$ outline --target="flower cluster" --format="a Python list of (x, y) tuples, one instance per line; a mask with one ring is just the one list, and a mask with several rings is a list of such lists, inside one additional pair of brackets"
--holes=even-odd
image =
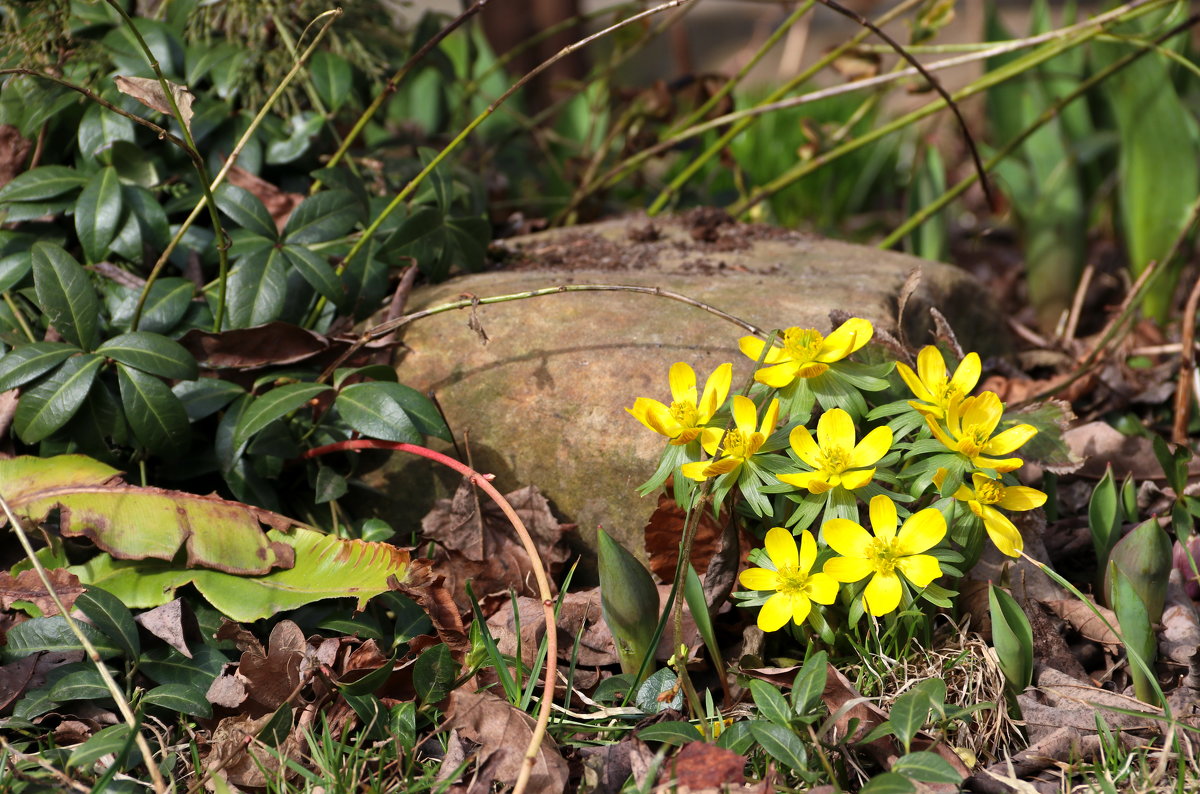
[[(983, 372), (979, 355), (969, 352), (951, 373), (938, 349), (929, 345), (918, 353), (915, 370), (903, 363), (852, 361), (875, 334), (869, 321), (853, 317), (826, 335), (809, 328), (788, 328), (766, 341), (750, 335), (739, 340), (740, 351), (756, 363), (752, 384), (731, 397), (732, 363), (720, 364), (709, 377), (699, 398), (693, 369), (681, 361), (670, 368), (671, 405), (640, 397), (628, 411), (645, 426), (670, 440), (658, 470), (642, 491), (656, 490), (674, 476), (676, 498), (689, 508), (703, 490), (711, 494), (715, 511), (737, 490), (748, 510), (733, 511), (764, 538), (764, 547), (750, 552), (751, 565), (738, 579), (746, 591), (735, 594), (745, 606), (759, 606), (758, 627), (774, 632), (791, 623), (801, 626), (832, 609), (854, 621), (863, 613), (885, 617), (922, 599), (946, 607), (953, 592), (935, 583), (944, 576), (958, 577), (973, 561), (984, 533), (1004, 555), (1018, 556), (1023, 545), (1020, 533), (1004, 511), (1031, 510), (1045, 503), (1046, 494), (1013, 481), (1011, 473), (1024, 463), (1015, 454), (1038, 432), (1032, 424), (1006, 422), (1001, 398), (989, 391), (973, 394)], [(872, 396), (906, 387), (912, 396), (881, 403)], [(865, 506), (870, 531), (859, 522)], [(809, 422), (819, 405), (814, 430)]]

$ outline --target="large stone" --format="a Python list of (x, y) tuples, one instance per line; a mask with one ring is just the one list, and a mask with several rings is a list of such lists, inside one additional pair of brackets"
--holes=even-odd
[[(408, 326), (398, 367), (402, 382), (435, 393), (452, 429), (478, 470), (495, 473), (501, 491), (529, 483), (541, 487), (565, 520), (576, 523), (583, 546), (592, 547), (599, 524), (633, 550), (641, 550), (641, 531), (655, 504), (634, 491), (653, 471), (665, 440), (642, 426), (624, 410), (640, 395), (670, 402), (666, 371), (673, 362), (686, 361), (695, 368), (701, 383), (721, 362), (733, 361), (735, 390), (750, 376), (753, 364), (736, 349), (743, 330), (701, 309), (655, 296), (622, 292), (588, 292), (560, 294), (442, 313)], [(1005, 339), (1002, 318), (979, 283), (955, 267), (793, 232), (730, 223), (721, 214), (708, 211), (652, 221), (634, 217), (503, 241), (511, 254), (504, 269), (462, 277), (414, 292), (409, 311), (475, 296), (483, 298), (566, 284), (626, 284), (659, 286), (711, 305), (765, 329), (798, 326), (829, 332), (831, 310), (864, 317), (894, 333), (898, 296), (913, 269), (921, 269), (921, 281), (905, 310), (905, 332), (914, 346), (931, 341), (929, 307), (940, 308), (965, 344), (982, 352), (997, 352)], [(413, 519), (453, 487), (452, 476), (431, 475), (425, 463), (397, 458), (367, 479), (395, 499), (392, 520)]]

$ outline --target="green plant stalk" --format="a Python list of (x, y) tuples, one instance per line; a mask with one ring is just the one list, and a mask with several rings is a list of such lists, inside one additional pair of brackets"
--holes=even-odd
[[(234, 147), (209, 187), (209, 193), (216, 190), (236, 163), (238, 157), (267, 115), (324, 37), (328, 29), (340, 14), (340, 8), (323, 13), (313, 20), (313, 25), (323, 17), (330, 17), (314, 37), (312, 42), (265, 102)], [(131, 323), (131, 331), (136, 331), (150, 290), (175, 249), (181, 241), (184, 235), (209, 203), (207, 196), (203, 196), (181, 225), (151, 270), (137, 302)]]
[[(117, 11), (137, 41), (158, 80), (162, 92), (171, 110), (171, 114), (179, 124), (186, 143), (186, 148), (192, 158), (209, 211), (215, 237), (219, 263), (220, 283), (217, 309), (214, 320), (214, 332), (220, 331), (226, 305), (228, 273), (228, 253), (229, 243), (212, 195), (207, 168), (197, 148), (188, 123), (182, 116), (169, 82), (165, 77), (156, 58), (126, 10), (117, 0), (106, 0), (109, 6)], [(140, 300), (131, 327), (135, 330), (142, 303)], [(143, 295), (148, 294), (148, 289), (144, 289)]]
[[(661, 211), (669, 199), (707, 163), (728, 145), (730, 141), (753, 123), (752, 118), (739, 122), (719, 137), (717, 141), (683, 169), (659, 194), (647, 210), (651, 217)], [(865, 28), (820, 59), (808, 68), (768, 95), (763, 104), (768, 104), (783, 98), (870, 35), (870, 31)], [(879, 17), (878, 25), (886, 24), (917, 4), (922, 0), (906, 0)]]
[[(945, 100), (938, 98), (923, 107), (902, 116), (867, 133), (806, 162), (799, 164), (729, 207), (729, 213), (737, 217), (772, 195), (831, 162), (864, 146), (891, 134), (933, 114), (946, 106)], [(1091, 20), (1091, 29), (1077, 36), (1057, 41), (983, 76), (951, 96), (953, 102), (959, 102), (1016, 76), (1070, 49), (1093, 39), (1103, 29), (1095, 20)]]
[[(1158, 49), (1158, 43), (1178, 33), (1176, 29), (1155, 43), (1129, 53), (1083, 81), (1072, 91), (1049, 105), (1037, 119), (1017, 136), (1006, 144), (984, 163), (984, 171), (990, 171), (1015, 151), (1038, 130), (1058, 116), (1066, 107), (1118, 71), (1143, 56)], [(979, 179), (979, 172), (971, 172), (934, 201), (919, 210), (879, 243), (877, 247), (888, 250), (963, 193)]]
[(2, 296), (4, 301), (9, 308), (18, 324), (28, 340), (31, 342), (37, 342), (36, 338), (33, 333), (24, 316), (8, 291), (4, 291)]
[(49, 577), (45, 568), (32, 547), (22, 522), (15, 514), (4, 497), (0, 494), (0, 506), (43, 585), (70, 629), (82, 646), (93, 663), (129, 728), (139, 749), (143, 755), (155, 791), (159, 794), (165, 794), (168, 789), (145, 737), (139, 729), (139, 722), (124, 694), (116, 683), (107, 667), (102, 661), (99, 652), (82, 631), (70, 611), (62, 601)]

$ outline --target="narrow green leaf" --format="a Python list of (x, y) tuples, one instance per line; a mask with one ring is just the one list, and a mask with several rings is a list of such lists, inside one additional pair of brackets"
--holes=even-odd
[(828, 658), (825, 651), (818, 651), (810, 656), (803, 664), (794, 681), (791, 693), (792, 706), (795, 713), (801, 715), (806, 715), (815, 709), (824, 690), (828, 672)]
[(288, 244), (282, 247), (282, 251), (289, 264), (296, 269), (308, 284), (321, 295), (336, 305), (341, 305), (345, 302), (346, 294), (339, 279), (324, 257), (302, 246)]
[(54, 372), (37, 383), (21, 396), (14, 417), (14, 428), (21, 440), (28, 444), (33, 444), (49, 436), (70, 421), (86, 398), (103, 363), (103, 358), (92, 353), (69, 358)]
[(906, 752), (910, 750), (912, 739), (928, 720), (930, 709), (930, 701), (928, 695), (923, 691), (913, 689), (897, 698), (893, 704), (889, 718), (894, 735), (902, 744)]
[(417, 443), (421, 442), (421, 435), (400, 405), (391, 397), (384, 387), (389, 384), (374, 382), (367, 382), (350, 385), (341, 390), (336, 397), (335, 406), (342, 417), (355, 430), (368, 437), (397, 442)]
[(962, 783), (963, 777), (945, 758), (935, 753), (926, 751), (911, 752), (897, 760), (891, 767), (891, 771), (902, 774), (920, 781), (934, 783), (948, 783), (956, 785)]
[(67, 767), (80, 767), (87, 768), (100, 761), (106, 756), (116, 756), (116, 767), (123, 768), (127, 757), (135, 745), (135, 739), (129, 725), (123, 723), (104, 728), (96, 732), (93, 736), (73, 750), (67, 762)]
[(254, 399), (243, 411), (234, 435), (234, 446), (239, 447), (252, 436), (259, 432), (272, 422), (298, 409), (313, 398), (329, 389), (327, 385), (311, 383), (295, 383), (275, 388), (265, 394)]
[(28, 249), (0, 256), (0, 292), (5, 292), (20, 284), (32, 270), (32, 262), (31, 255)]
[(638, 739), (647, 742), (653, 741), (671, 745), (681, 745), (700, 740), (702, 735), (697, 725), (683, 721), (674, 720), (661, 722), (646, 726), (637, 730), (636, 735)]
[(138, 441), (153, 453), (171, 456), (180, 454), (186, 449), (189, 432), (188, 418), (182, 403), (161, 379), (120, 363), (117, 368), (121, 399), (126, 419)]
[(99, 262), (105, 258), (121, 222), (124, 208), (121, 186), (116, 170), (111, 167), (105, 167), (92, 176), (82, 192), (75, 206), (75, 228), (85, 255), (89, 263)]
[(385, 660), (381, 666), (352, 682), (337, 684), (339, 690), (345, 694), (359, 695), (372, 693), (386, 682), (394, 671), (394, 664), (400, 650), (395, 650), (389, 659)]
[(214, 196), (219, 209), (240, 227), (270, 240), (278, 240), (278, 232), (274, 221), (264, 204), (251, 192), (235, 185), (225, 183), (220, 186)]
[(140, 655), (141, 647), (136, 624), (130, 611), (118, 598), (99, 587), (89, 586), (76, 600), (75, 604), (92, 622), (100, 630), (115, 642), (129, 659), (135, 659)]
[(97, 342), (100, 302), (86, 272), (80, 264), (60, 246), (46, 242), (39, 242), (31, 246), (35, 289), (39, 304), (51, 325), (67, 340), (86, 350), (91, 350)]
[(0, 357), (0, 392), (19, 387), (50, 370), (72, 355), (79, 352), (78, 348), (68, 344), (59, 342), (35, 342), (15, 349)]
[(775, 686), (765, 681), (758, 679), (750, 679), (750, 688), (754, 701), (761, 715), (771, 722), (790, 731), (790, 724), (794, 714), (787, 701)]
[(775, 724), (761, 721), (753, 721), (750, 729), (755, 739), (767, 753), (788, 768), (795, 770), (804, 770), (807, 766), (807, 754), (803, 743), (791, 730)]
[(209, 645), (199, 645), (191, 649), (192, 657), (188, 658), (174, 648), (162, 646), (151, 649), (144, 654), (139, 661), (139, 670), (157, 684), (180, 684), (199, 689), (206, 692), (214, 679), (218, 676), (229, 659), (218, 649)]
[(312, 57), (310, 68), (310, 77), (320, 99), (331, 112), (336, 112), (348, 98), (350, 92), (352, 76), (351, 68), (346, 59), (322, 49)]
[[(61, 615), (45, 618), (34, 618), (13, 626), (7, 633), (7, 644), (3, 649), (3, 659), (8, 662), (23, 658), (31, 654), (44, 651), (59, 652), (84, 651), (84, 647), (68, 626), (65, 618)], [(98, 651), (101, 658), (112, 658), (122, 654), (120, 647), (99, 629), (87, 623), (76, 621), (76, 625)]]
[(120, 334), (108, 340), (95, 350), (109, 358), (146, 373), (176, 380), (195, 380), (198, 376), (198, 365), (190, 352), (177, 342), (159, 334), (142, 331)]
[(0, 202), (37, 202), (57, 197), (82, 186), (88, 182), (87, 175), (66, 166), (50, 165), (32, 169), (16, 176), (0, 190)]
[(189, 684), (173, 683), (158, 686), (146, 692), (141, 701), (144, 706), (153, 706), (162, 708), (174, 713), (180, 713), (209, 719), (212, 715), (212, 707), (206, 696), (206, 691)]
[(1104, 475), (1093, 490), (1088, 504), (1088, 521), (1098, 565), (1102, 571), (1107, 566), (1107, 561), (1113, 547), (1120, 536), (1118, 530), (1122, 519), (1111, 464), (1109, 464)]
[(993, 585), (989, 585), (989, 603), (992, 626), (993, 645), (996, 650), (1000, 666), (1012, 693), (1019, 694), (1031, 683), (1033, 671), (1033, 636), (1029, 620), (1011, 594)]
[(315, 480), (313, 499), (315, 504), (324, 504), (340, 498), (348, 492), (348, 483), (346, 478), (328, 466), (319, 465)]
[(283, 238), (288, 243), (296, 245), (334, 240), (348, 233), (359, 220), (360, 205), (349, 191), (338, 189), (330, 189), (306, 198), (293, 212), (283, 230)]

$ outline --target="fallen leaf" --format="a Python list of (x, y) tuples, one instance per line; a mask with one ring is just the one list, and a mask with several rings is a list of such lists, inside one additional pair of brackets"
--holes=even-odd
[[(1114, 627), (1117, 623), (1116, 614), (1108, 608), (1094, 604), (1091, 600), (1084, 602), (1077, 598), (1070, 599), (1056, 599), (1043, 602), (1054, 614), (1066, 621), (1084, 638), (1113, 648), (1118, 647), (1122, 644), (1120, 638), (1105, 624), (1105, 620)], [(1099, 611), (1098, 615), (1093, 610)]]
[(740, 787), (745, 784), (744, 771), (747, 759), (738, 753), (701, 741), (694, 741), (683, 746), (660, 776), (659, 785), (668, 785), (673, 781), (681, 789), (694, 791), (707, 788), (721, 789), (727, 786)]
[[(679, 507), (671, 495), (659, 494), (658, 505), (643, 530), (643, 534), (650, 570), (663, 582), (673, 581), (678, 558), (679, 546), (687, 515), (686, 511)], [(722, 537), (730, 522), (729, 514), (723, 511), (719, 519), (714, 519), (710, 512), (704, 510), (698, 524), (689, 559), (702, 580), (709, 566), (709, 562), (722, 547)]]
[(192, 658), (192, 654), (188, 647), (188, 640), (194, 643), (202, 641), (198, 622), (190, 607), (182, 599), (178, 598), (168, 603), (141, 613), (135, 616), (135, 621), (150, 633), (162, 640), (188, 658)]
[(32, 145), (31, 141), (21, 137), (18, 127), (8, 124), (0, 124), (0, 187), (4, 186), (16, 176), (24, 171), (26, 158)]
[(250, 699), (260, 704), (264, 710), (273, 711), (289, 699), (300, 686), (304, 679), (302, 666), (309, 647), (302, 630), (291, 620), (282, 620), (272, 629), (265, 654), (249, 649), (241, 655), (237, 673), (246, 681)]
[[(58, 608), (38, 573), (32, 569), (26, 569), (14, 577), (7, 572), (0, 572), (0, 609), (11, 609), (14, 603), (22, 601), (31, 603), (39, 609), (45, 618), (59, 614)], [(72, 607), (75, 600), (85, 589), (78, 577), (64, 569), (51, 569), (46, 572), (54, 591), (67, 609)]]
[(587, 790), (593, 794), (619, 794), (630, 777), (637, 781), (645, 780), (655, 753), (643, 742), (635, 736), (628, 734), (618, 742), (579, 748), (579, 754), (584, 758), (584, 780), (587, 784)]
[[(518, 776), (523, 760), (524, 751), (530, 740), (535, 722), (534, 718), (490, 692), (473, 693), (460, 689), (451, 694), (445, 726), (459, 731), (460, 735), (478, 744), (477, 763), (481, 766), (496, 756), (492, 772), (492, 779), (511, 786)], [(529, 780), (529, 790), (540, 792), (561, 792), (565, 789), (568, 777), (568, 765), (548, 735), (543, 740)]]
[[(171, 102), (158, 79), (137, 77), (116, 76), (113, 81), (120, 92), (132, 97), (148, 107), (161, 113), (174, 117)], [(195, 98), (186, 86), (181, 86), (169, 81), (165, 81), (178, 110), (180, 119), (185, 127), (190, 131), (190, 126), (193, 115), (192, 105)]]
[(0, 667), (0, 713), (4, 713), (13, 702), (25, 692), (43, 652), (37, 652)]

